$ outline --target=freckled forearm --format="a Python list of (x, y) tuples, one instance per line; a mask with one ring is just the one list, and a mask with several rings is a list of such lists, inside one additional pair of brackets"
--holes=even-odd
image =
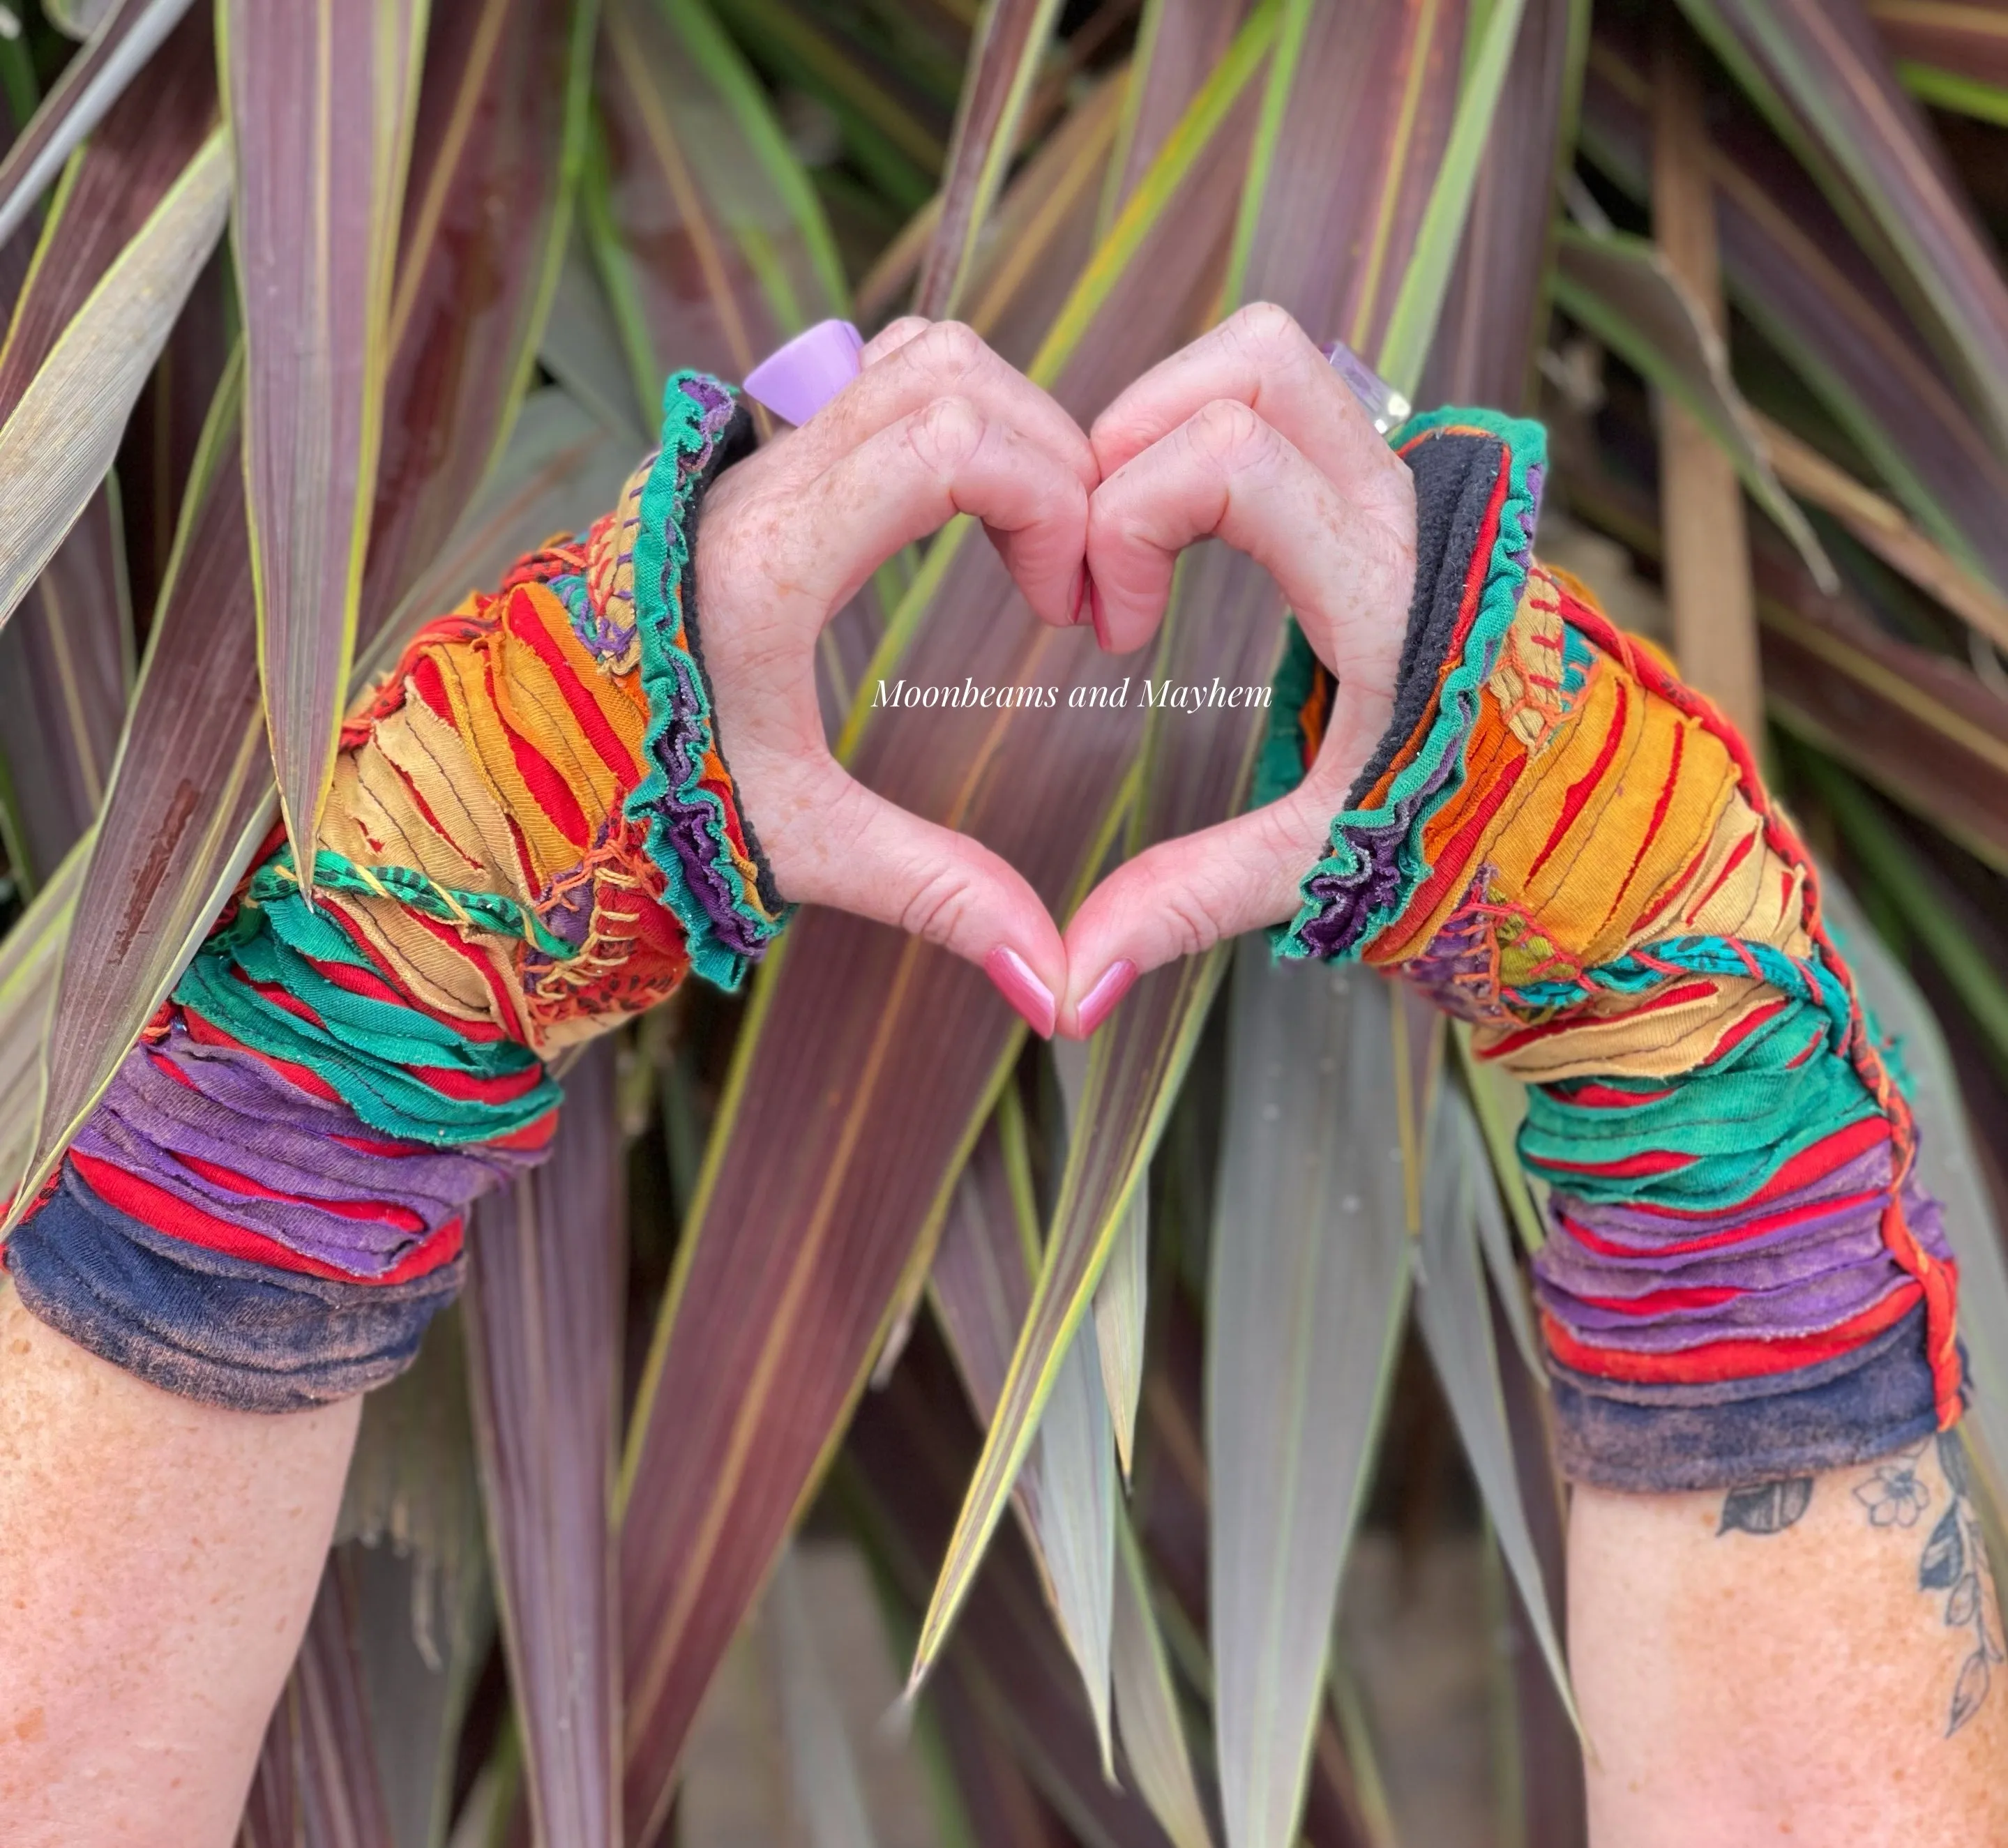
[(0, 1281), (0, 1584), (5, 1585), (5, 1647), (0, 1648), (0, 1831), (9, 1848), (65, 1848), (114, 1841), (136, 1848), (221, 1848), (232, 1839), (266, 1719), (299, 1645), (333, 1527), (360, 1400), (278, 1417), (224, 1411), (170, 1396), (87, 1353), (29, 1315)]
[(1972, 1499), (1954, 1488), (1963, 1458), (1932, 1440), (1880, 1463), (1730, 1492), (1646, 1496), (1577, 1489), (1571, 1511), (1570, 1617), (1573, 1669), (1589, 1737), (1593, 1848), (1729, 1848), (1791, 1839), (1834, 1848), (1899, 1842), (1919, 1848), (2008, 1843), (2008, 1709), (1999, 1613)]

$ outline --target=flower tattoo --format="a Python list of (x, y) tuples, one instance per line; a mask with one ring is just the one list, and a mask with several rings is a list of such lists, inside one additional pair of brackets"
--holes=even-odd
[(1914, 1526), (1932, 1500), (1929, 1489), (1918, 1478), (1913, 1459), (1900, 1458), (1879, 1465), (1869, 1478), (1854, 1488), (1854, 1496), (1865, 1508), (1872, 1525), (1879, 1528)]

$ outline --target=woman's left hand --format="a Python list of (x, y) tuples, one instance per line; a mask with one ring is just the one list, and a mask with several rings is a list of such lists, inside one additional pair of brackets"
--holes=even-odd
[(1059, 1018), (1062, 1033), (1091, 1033), (1136, 974), (1295, 914), (1301, 880), (1324, 852), (1332, 818), (1390, 722), (1416, 568), (1416, 513), (1411, 476), (1320, 351), (1283, 309), (1260, 303), (1244, 309), (1133, 383), (1097, 421), (1090, 435), (1102, 479), (1089, 503), (1087, 553), (1103, 646), (1125, 652), (1146, 642), (1163, 616), (1179, 553), (1197, 539), (1218, 536), (1261, 564), (1277, 581), (1311, 646), (1339, 682), (1334, 710), (1316, 761), (1297, 789), (1274, 804), (1139, 853), (1094, 889), (1065, 931), (1069, 978)]

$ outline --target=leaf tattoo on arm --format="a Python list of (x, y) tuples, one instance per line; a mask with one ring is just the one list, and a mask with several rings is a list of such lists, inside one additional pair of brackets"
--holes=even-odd
[(1812, 1495), (1813, 1478), (1791, 1476), (1731, 1490), (1725, 1496), (1716, 1538), (1734, 1531), (1762, 1535), (1776, 1534), (1794, 1525), (1805, 1514)]
[[(1949, 1707), (1946, 1735), (1956, 1733), (1980, 1708), (1989, 1691), (1993, 1666), (2007, 1659), (1996, 1636), (1992, 1584), (1983, 1532), (1973, 1507), (1967, 1461), (1957, 1432), (1941, 1432), (1932, 1441), (1949, 1490), (1949, 1504), (1929, 1528), (1918, 1567), (1920, 1592), (1944, 1595), (1943, 1620), (1949, 1628), (1972, 1631), (1974, 1646), (1961, 1663)], [(1911, 1528), (1932, 1503), (1931, 1491), (1918, 1477), (1914, 1467), (1927, 1446), (1923, 1444), (1879, 1465), (1853, 1491), (1873, 1527)]]

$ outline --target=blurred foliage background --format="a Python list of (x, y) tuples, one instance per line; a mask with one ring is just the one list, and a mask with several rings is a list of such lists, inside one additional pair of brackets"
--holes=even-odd
[[(1081, 416), (1236, 302), (1266, 298), (1360, 352), (1417, 404), (1483, 401), (1543, 416), (1554, 450), (1542, 545), (1747, 726), (1818, 850), (1865, 991), (1904, 1057), (1964, 1268), (1978, 1461), (1999, 1489), (2008, 1295), (1997, 1228), (2008, 1140), (2008, 3), (1971, 0), (0, 0), (0, 810), (9, 930), (0, 945), (0, 1143), (19, 1196), (48, 1171), (278, 816), (309, 847), (345, 705), (423, 619), (611, 501), (677, 365), (741, 376), (780, 340), (827, 316), (959, 315)], [(561, 1145), (549, 1168), (474, 1214), (470, 1288), (406, 1379), (369, 1402), (338, 1544), (256, 1779), (246, 1844), (1110, 1848), (1581, 1843), (1580, 1753), (1560, 1659), (1561, 1514), (1521, 1261), (1540, 1220), (1511, 1154), (1517, 1101), (1429, 1012), (1362, 972), (1274, 969), (1254, 942), (1147, 977), (1087, 1051), (1032, 1045), (977, 973), (876, 926), (809, 913), (741, 999), (695, 991), (574, 1062)], [(831, 733), (860, 776), (1005, 852), (1062, 912), (1111, 860), (1236, 809), (1255, 742), (1246, 716), (1015, 712), (986, 734), (934, 713), (869, 723), (871, 680), (1267, 677), (1285, 613), (1263, 574), (1214, 546), (1187, 556), (1154, 658), (1114, 662), (1030, 621), (988, 550), (955, 528), (887, 567), (828, 632), (819, 669)]]

